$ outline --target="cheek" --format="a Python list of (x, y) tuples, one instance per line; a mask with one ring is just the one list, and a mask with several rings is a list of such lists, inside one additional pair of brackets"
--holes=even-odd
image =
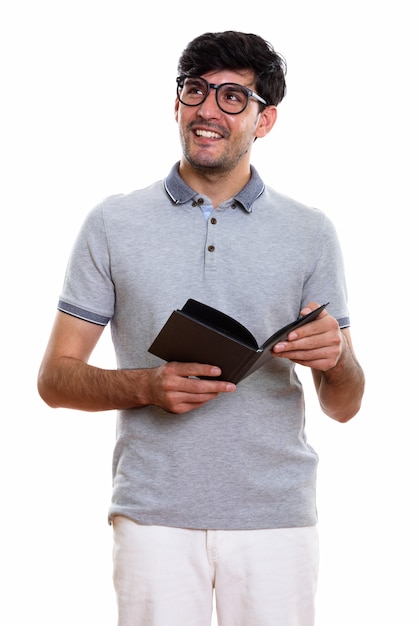
[(252, 120), (246, 120), (236, 126), (235, 131), (241, 136), (242, 140), (247, 142), (252, 142), (256, 133), (257, 127), (256, 123), (255, 125)]
[(175, 119), (179, 126), (185, 127), (190, 121), (192, 111), (187, 110), (185, 107), (178, 107), (178, 105), (175, 109)]
[(233, 121), (234, 122), (236, 131), (243, 134), (255, 133), (259, 122), (259, 118), (253, 116), (249, 110), (248, 115), (242, 114), (242, 116), (238, 115)]

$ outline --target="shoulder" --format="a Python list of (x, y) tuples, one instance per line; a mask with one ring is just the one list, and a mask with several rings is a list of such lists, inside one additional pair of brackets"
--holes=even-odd
[(148, 186), (141, 189), (137, 189), (125, 194), (117, 194), (109, 196), (102, 201), (99, 206), (104, 213), (118, 211), (126, 211), (138, 209), (138, 207), (146, 206), (156, 201), (160, 202), (165, 198), (169, 201), (164, 189), (163, 181), (159, 180)]
[(263, 194), (259, 197), (258, 202), (264, 206), (271, 208), (272, 211), (280, 212), (293, 218), (308, 218), (313, 220), (322, 221), (325, 217), (325, 213), (320, 209), (303, 203), (289, 196), (279, 192), (266, 184)]
[(335, 236), (335, 229), (331, 220), (325, 212), (319, 208), (305, 204), (266, 185), (263, 192), (253, 205), (253, 214), (258, 216), (260, 222), (271, 224), (272, 228), (276, 227), (282, 233), (288, 235), (292, 234), (294, 237), (309, 238), (319, 238), (323, 236)]
[(158, 181), (145, 188), (134, 190), (128, 193), (123, 193), (111, 195), (105, 198), (87, 212), (84, 223), (84, 228), (104, 228), (113, 227), (121, 223), (125, 223), (129, 224), (132, 220), (137, 221), (142, 214), (145, 218), (152, 209), (155, 220), (155, 214), (159, 207), (164, 207), (168, 204), (172, 204), (164, 190), (163, 181)]

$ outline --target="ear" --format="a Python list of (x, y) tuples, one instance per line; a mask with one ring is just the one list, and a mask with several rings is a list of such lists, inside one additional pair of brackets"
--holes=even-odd
[(176, 122), (178, 122), (178, 118), (179, 102), (178, 98), (176, 98), (175, 103), (174, 109), (175, 117)]
[(254, 136), (260, 138), (266, 136), (270, 132), (274, 125), (276, 121), (277, 117), (277, 107), (273, 105), (269, 105), (261, 112), (260, 117), (257, 128)]

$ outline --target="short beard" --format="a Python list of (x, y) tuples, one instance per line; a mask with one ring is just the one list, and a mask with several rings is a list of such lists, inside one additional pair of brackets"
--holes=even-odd
[(203, 174), (227, 174), (234, 170), (241, 160), (248, 152), (251, 146), (246, 146), (245, 149), (237, 154), (233, 155), (227, 152), (224, 153), (216, 159), (212, 157), (206, 158), (204, 153), (200, 153), (199, 158), (194, 158), (191, 154), (187, 141), (181, 135), (181, 141), (183, 150), (183, 154), (188, 163), (197, 171)]
[(236, 164), (235, 162), (231, 163), (224, 155), (216, 160), (203, 158), (195, 159), (191, 156), (188, 150), (184, 150), (184, 155), (189, 164), (197, 171), (201, 173), (227, 173), (233, 170)]

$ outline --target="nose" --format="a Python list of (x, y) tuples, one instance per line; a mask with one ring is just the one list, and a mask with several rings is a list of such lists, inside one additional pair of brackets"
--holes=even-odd
[(211, 87), (207, 96), (203, 103), (198, 107), (198, 115), (205, 119), (219, 118), (222, 113), (217, 103), (216, 98), (216, 91)]

